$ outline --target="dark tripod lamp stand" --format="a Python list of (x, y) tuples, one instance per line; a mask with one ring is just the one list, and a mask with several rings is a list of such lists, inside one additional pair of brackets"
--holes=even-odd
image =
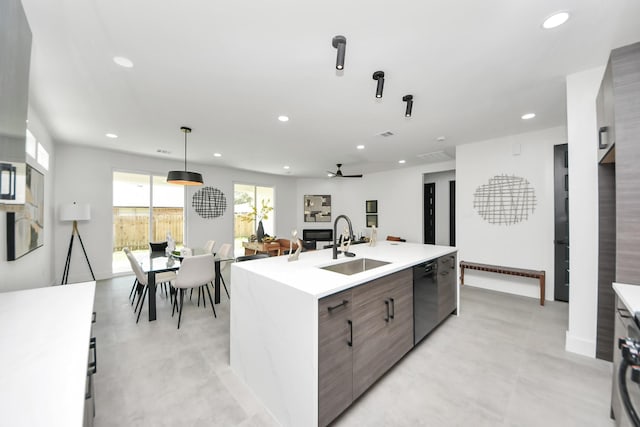
[(95, 277), (88, 258), (82, 239), (79, 232), (77, 222), (90, 220), (90, 208), (89, 204), (78, 204), (75, 202), (64, 205), (60, 207), (60, 221), (73, 221), (73, 225), (71, 237), (62, 278), (62, 284), (67, 284), (72, 254), (72, 250), (75, 236), (77, 236), (80, 243), (92, 277), (95, 282)]

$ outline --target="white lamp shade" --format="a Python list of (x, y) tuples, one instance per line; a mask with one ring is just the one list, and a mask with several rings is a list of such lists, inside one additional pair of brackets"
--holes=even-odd
[(61, 221), (77, 221), (90, 220), (90, 205), (86, 203), (80, 204), (74, 202), (60, 206), (59, 216)]

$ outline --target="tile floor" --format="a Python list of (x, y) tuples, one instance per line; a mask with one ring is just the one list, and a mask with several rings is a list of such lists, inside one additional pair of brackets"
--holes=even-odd
[[(340, 426), (613, 426), (609, 413), (611, 363), (564, 352), (564, 341), (568, 312), (567, 304), (548, 302), (541, 308), (534, 299), (464, 287), (461, 294), (461, 316), (448, 319), (367, 392), (333, 424)], [(95, 426), (274, 426), (278, 425), (229, 367), (229, 303), (223, 290), (222, 303), (215, 307), (219, 318), (214, 320), (211, 309), (185, 304), (181, 329), (177, 330), (177, 318), (171, 318), (171, 307), (164, 297), (158, 297), (158, 321), (148, 322), (144, 311), (138, 325), (127, 299), (133, 277), (122, 277), (98, 282), (95, 307), (99, 318), (94, 330), (98, 343), (98, 373), (95, 379), (96, 411)]]

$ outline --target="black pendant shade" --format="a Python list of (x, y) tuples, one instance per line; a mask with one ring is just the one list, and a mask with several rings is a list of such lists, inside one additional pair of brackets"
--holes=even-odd
[(175, 184), (180, 185), (190, 185), (188, 186), (203, 185), (203, 179), (201, 174), (196, 172), (192, 172), (187, 170), (187, 160), (186, 162), (187, 154), (186, 148), (187, 142), (187, 134), (191, 132), (191, 128), (185, 127), (184, 126), (179, 129), (185, 134), (185, 166), (184, 170), (175, 170), (168, 173), (167, 179), (167, 183)]

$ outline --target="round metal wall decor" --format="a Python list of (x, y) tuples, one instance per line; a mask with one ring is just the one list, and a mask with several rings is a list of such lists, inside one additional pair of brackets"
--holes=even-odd
[(511, 225), (526, 221), (535, 210), (536, 202), (535, 191), (527, 179), (520, 177), (503, 174), (490, 178), (488, 183), (480, 186), (475, 190), (474, 197), (473, 206), (481, 217), (490, 224), (503, 225)]
[(192, 206), (199, 215), (204, 218), (214, 218), (222, 216), (227, 206), (226, 198), (223, 192), (216, 188), (212, 187), (202, 187), (192, 196)]

